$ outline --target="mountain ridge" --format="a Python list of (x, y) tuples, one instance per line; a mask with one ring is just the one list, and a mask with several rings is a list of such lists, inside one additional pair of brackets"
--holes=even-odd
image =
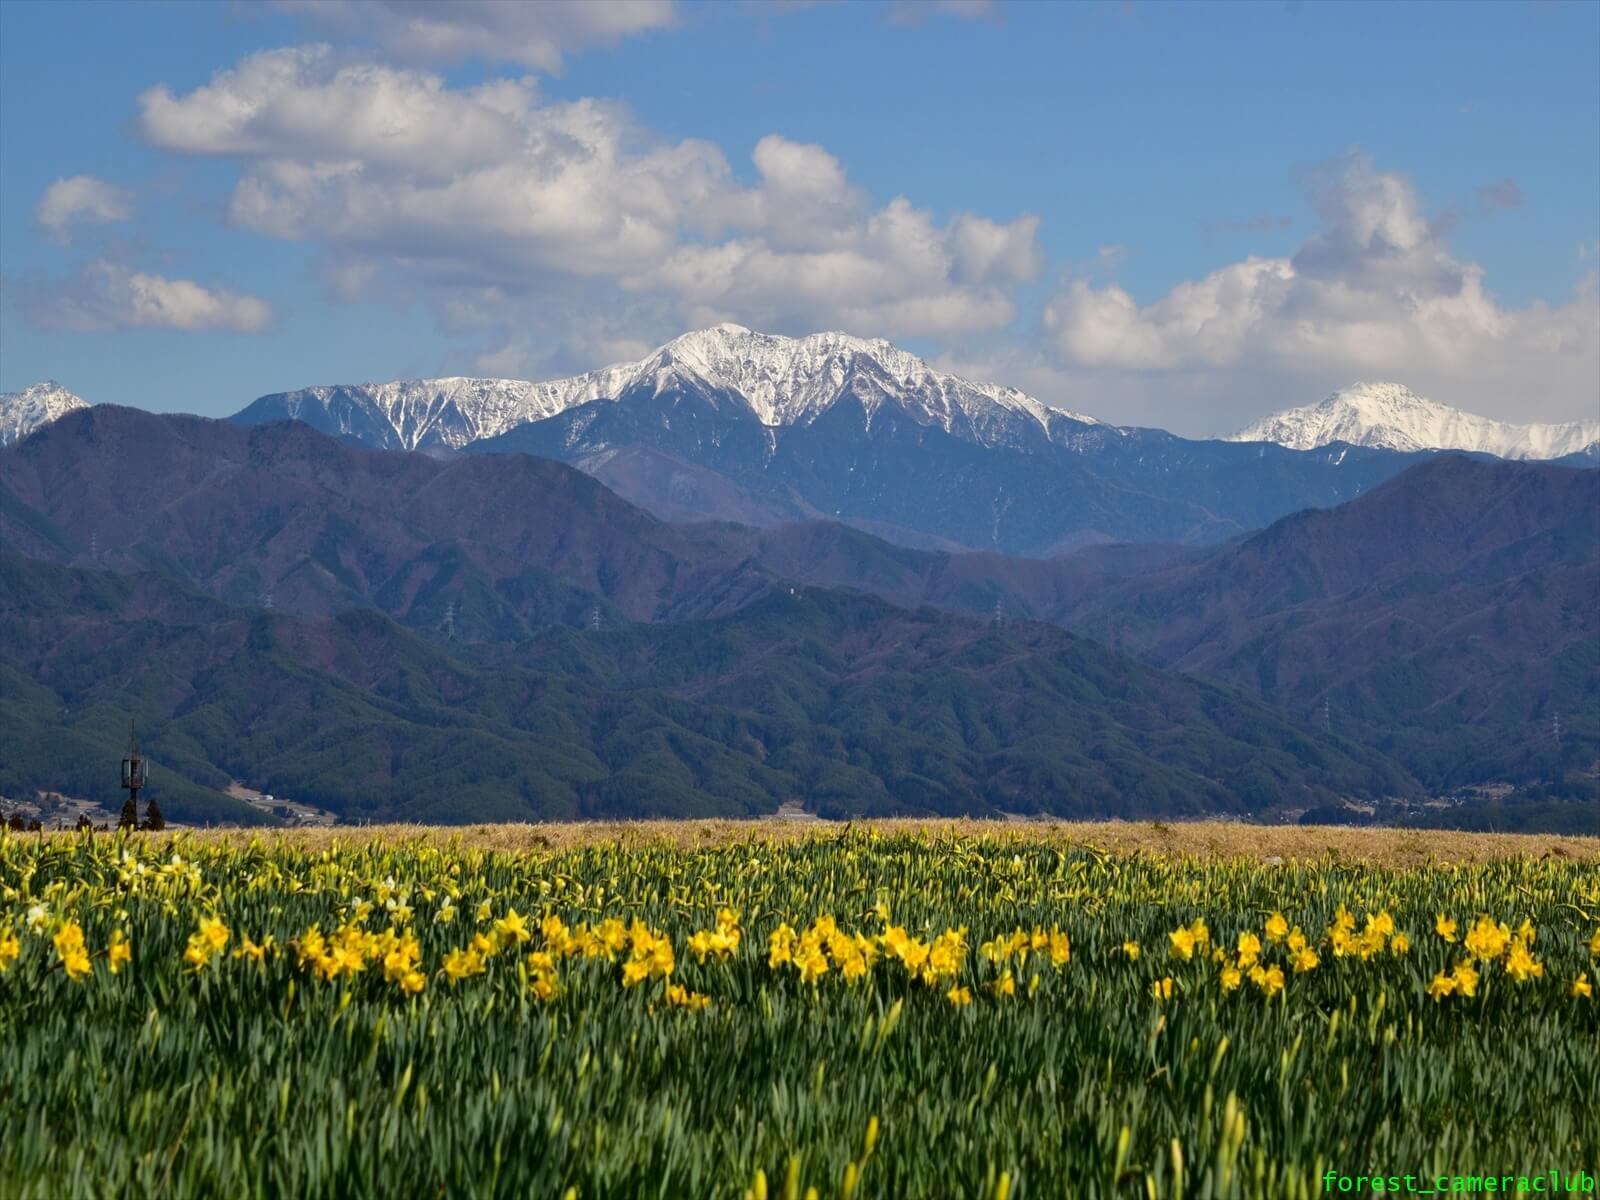
[(113, 760), (130, 710), (176, 815), (199, 820), (228, 779), (245, 779), (335, 810), (348, 819), (507, 820), (770, 814), (795, 797), (832, 816), (1028, 811), (1129, 816), (1242, 812), (1417, 794), (1416, 784), (1396, 762), (1353, 743), (1296, 727), (1244, 692), (1144, 667), (1055, 627), (1017, 623), (1003, 630), (947, 614), (899, 610), (874, 597), (825, 589), (771, 592), (739, 611), (701, 621), (600, 631), (551, 628), (521, 646), (464, 647), (423, 639), (368, 609), (318, 618), (223, 604), (162, 576), (59, 567), (0, 552), (0, 711), (11, 733), (0, 788), (15, 793), (42, 786), (109, 801), (116, 781), (91, 764)]
[[(1330, 721), (1402, 760), (1427, 786), (1439, 789), (1505, 779), (1554, 778), (1588, 770), (1600, 756), (1600, 499), (1600, 475), (1591, 469), (1446, 455), (1420, 464), (1348, 505), (1290, 515), (1264, 530), (1141, 574), (1071, 595), (1045, 615), (1067, 627), (1160, 666), (1241, 684), (1289, 713)], [(1559, 743), (1548, 732), (1558, 711), (1565, 730)]]
[(52, 379), (26, 386), (22, 391), (0, 393), (0, 447), (11, 445), (70, 412), (88, 407), (88, 403)]
[(1420, 396), (1398, 383), (1373, 382), (1352, 384), (1315, 403), (1275, 413), (1224, 439), (1236, 442), (1270, 442), (1293, 449), (1310, 450), (1338, 442), (1358, 446), (1406, 451), (1431, 450), (1475, 451), (1509, 459), (1551, 460), (1581, 453), (1600, 442), (1600, 421), (1557, 424), (1516, 424), (1479, 416)]
[(432, 445), (459, 447), (594, 401), (613, 400), (642, 390), (657, 395), (670, 390), (737, 395), (760, 424), (780, 428), (814, 420), (849, 393), (872, 407), (895, 403), (918, 419), (947, 430), (964, 425), (979, 439), (1003, 437), (1008, 417), (1024, 417), (1046, 429), (1054, 414), (1085, 424), (1099, 424), (1093, 418), (1053, 409), (1016, 389), (974, 382), (931, 368), (924, 361), (882, 339), (862, 339), (835, 330), (796, 338), (758, 333), (739, 325), (727, 324), (681, 334), (636, 362), (615, 364), (582, 374), (543, 382), (459, 377), (313, 387), (261, 397), (232, 418), (245, 424), (296, 418), (328, 432), (357, 437), (383, 448), (419, 449)]
[(596, 475), (638, 505), (667, 520), (729, 519), (758, 526), (805, 519), (834, 519), (913, 546), (941, 546), (1049, 557), (1102, 541), (1218, 543), (1299, 509), (1343, 503), (1405, 468), (1422, 453), (1340, 445), (1302, 452), (1275, 445), (1184, 439), (1161, 430), (1117, 426), (1046, 405), (1022, 392), (944, 374), (887, 342), (831, 332), (790, 339), (726, 325), (682, 334), (639, 361), (543, 384), (455, 379), (307, 390), (263, 397), (231, 419), (244, 424), (291, 418), (363, 445), (483, 454), (519, 452), (560, 460)]

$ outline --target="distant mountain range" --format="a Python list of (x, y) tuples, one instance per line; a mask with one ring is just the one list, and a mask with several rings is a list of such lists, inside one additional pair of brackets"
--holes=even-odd
[[(679, 336), (640, 361), (551, 382), (456, 378), (313, 388), (261, 397), (233, 418), (246, 426), (295, 419), (338, 438), (379, 449), (425, 450), (436, 455), (522, 452), (568, 462), (659, 517), (674, 521), (725, 520), (755, 526), (833, 519), (898, 543), (924, 549), (979, 549), (1046, 557), (1102, 542), (1220, 543), (1300, 509), (1331, 506), (1355, 498), (1440, 447), (1600, 464), (1600, 427), (1510, 427), (1428, 403), (1393, 385), (1363, 385), (1224, 441), (1186, 440), (1159, 430), (1117, 427), (1051, 407), (1023, 392), (950, 376), (886, 342), (830, 333), (789, 339), (725, 325)], [(44, 417), (36, 404), (0, 406), (0, 427), (29, 430)]]
[[(230, 422), (95, 406), (48, 384), (0, 400), (0, 542), (0, 717), (7, 729), (0, 794), (41, 787), (99, 798), (130, 710), (170, 777), (175, 813), (249, 816), (219, 791), (236, 778), (355, 816), (502, 817), (766, 812), (794, 798), (828, 813), (1341, 814), (1346, 800), (1395, 816), (1427, 793), (1511, 783), (1541, 821), (1600, 820), (1600, 472), (1491, 456), (1563, 452), (1588, 434), (1488, 424), (1388, 389), (1356, 389), (1273, 427), (1287, 441), (1354, 437), (1305, 449), (1114, 427), (936, 371), (888, 344), (830, 335), (784, 340), (726, 326), (677, 339), (642, 362), (544, 385), (465, 380), (311, 390), (262, 399)], [(1556, 462), (1600, 466), (1600, 442)], [(1416, 448), (1453, 439), (1477, 447), (1466, 455)]]
[(1064, 416), (1080, 424), (1098, 424), (1090, 417), (1057, 411), (1014, 389), (975, 383), (938, 371), (886, 341), (861, 339), (837, 332), (793, 338), (757, 333), (739, 325), (727, 324), (677, 337), (642, 360), (551, 382), (453, 378), (353, 386), (317, 387), (262, 397), (234, 417), (245, 425), (291, 419), (380, 448), (423, 449), (433, 446), (459, 447), (595, 402), (647, 394), (684, 393), (732, 402), (763, 426), (781, 428), (812, 423), (848, 396), (858, 401), (870, 416), (888, 405), (918, 421), (987, 446), (1016, 440), (1020, 427), (1047, 431), (1053, 419)]
[(1013, 389), (975, 383), (939, 371), (886, 342), (830, 333), (792, 340), (726, 325), (682, 335), (642, 360), (555, 382), (455, 379), (319, 388), (262, 397), (233, 418), (245, 425), (294, 418), (335, 436), (380, 448), (523, 452), (568, 462), (591, 474), (629, 500), (668, 520), (731, 520), (753, 525), (820, 519), (837, 520), (908, 546), (1047, 556), (1106, 541), (1217, 543), (1301, 509), (1351, 500), (1416, 461), (1424, 446), (1297, 449), (1182, 439), (1159, 430), (1116, 427), (1054, 408)]
[[(1503, 779), (1583, 787), (1600, 752), (1600, 473), (1539, 465), (1432, 456), (1347, 506), (1299, 513), (1219, 547), (1105, 545), (1053, 560), (908, 549), (831, 521), (753, 528), (723, 523), (665, 525), (569, 466), (526, 456), (448, 457), (367, 450), (291, 422), (257, 427), (102, 406), (71, 414), (0, 454), (0, 530), (20, 563), (0, 597), (13, 647), (7, 689), (32, 713), (84, 713), (77, 737), (102, 728), (121, 688), (143, 688), (162, 751), (183, 767), (201, 807), (221, 772), (365, 816), (409, 812), (384, 789), (412, 777), (442, 789), (469, 770), (450, 737), (449, 697), (477, 694), (439, 681), (465, 670), (492, 695), (493, 741), (508, 757), (437, 815), (761, 810), (783, 798), (824, 799), (830, 811), (1023, 811), (1034, 794), (1049, 811), (1150, 813), (1241, 803), (1252, 813), (1331, 804), (1335, 793), (1372, 802)], [(291, 640), (256, 664), (270, 675), (291, 661), (327, 663), (335, 678), (286, 680), (276, 694), (296, 733), (242, 692), (202, 737), (190, 722), (223, 684), (205, 644), (233, 647), (264, 618)], [(627, 774), (621, 750), (561, 783), (511, 784), (555, 752), (522, 722), (560, 730), (567, 752), (589, 756), (619, 728), (653, 729), (663, 710), (605, 707), (648, 693), (699, 706), (650, 739), (671, 802)], [(778, 719), (805, 745), (847, 747), (836, 777), (757, 773), (749, 760), (713, 786), (707, 764), (731, 752)], [(1278, 763), (1252, 782), (1218, 772), (1248, 739), (1233, 717), (1198, 727), (1200, 694), (1179, 687), (1210, 677), (1260, 696), (1223, 689), (1275, 750), (1337, 772), (1319, 779)], [(336, 747), (361, 738), (317, 730), (327, 704), (359, 722), (394, 721), (386, 746), (426, 745), (432, 768), (354, 776), (334, 769)], [(54, 787), (78, 786), (88, 753), (30, 716), (39, 751), (29, 772), (59, 760)], [(1108, 719), (1133, 758), (1110, 775), (1102, 752), (1079, 753), (1093, 723)], [(1164, 715), (1119, 708), (1119, 678), (1171, 697)], [(116, 580), (106, 569), (139, 580), (136, 595), (173, 583), (160, 602), (93, 600)], [(585, 700), (521, 711), (506, 699), (580, 686)], [(1028, 717), (1033, 686), (1088, 705)], [(1024, 740), (1043, 728), (1028, 787), (1014, 769)], [(977, 664), (1016, 662), (999, 693)], [(272, 740), (252, 743), (227, 733), (238, 721)], [(34, 577), (28, 560), (81, 574)], [(1061, 641), (1038, 621), (1094, 636)], [(615, 718), (597, 726), (568, 703)], [(858, 690), (888, 670), (888, 691)], [(1157, 749), (1164, 729), (1185, 749)]]
[(739, 608), (774, 581), (739, 547), (707, 547), (689, 532), (653, 519), (570, 466), (524, 456), (442, 461), (423, 454), (372, 452), (290, 422), (258, 427), (102, 405), (70, 414), (0, 456), (0, 499), (13, 546), (32, 557), (76, 565), (160, 571), (234, 604), (257, 605), (270, 596), (274, 606), (321, 617), (353, 607), (374, 607), (416, 628), (434, 630), (453, 600), (461, 631), (479, 639), (514, 639), (546, 624), (583, 621), (597, 602), (607, 622), (700, 618)]
[(46, 381), (29, 386), (21, 391), (0, 393), (0, 446), (6, 446), (18, 441), (69, 412), (86, 407), (88, 403), (53, 381)]
[(1432, 449), (1474, 451), (1509, 459), (1555, 460), (1594, 451), (1600, 441), (1600, 420), (1562, 424), (1513, 424), (1471, 414), (1423, 398), (1397, 383), (1361, 383), (1339, 390), (1318, 403), (1274, 414), (1227, 439), (1242, 442), (1272, 442), (1294, 449), (1309, 450), (1334, 443), (1412, 451)]

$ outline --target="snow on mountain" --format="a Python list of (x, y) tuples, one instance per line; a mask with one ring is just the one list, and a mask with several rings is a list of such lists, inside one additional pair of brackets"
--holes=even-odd
[(74, 410), (87, 407), (88, 403), (54, 381), (43, 381), (16, 392), (0, 393), (0, 446), (9, 445), (26, 437), (35, 430), (56, 420)]
[(1600, 421), (1559, 424), (1513, 424), (1471, 414), (1419, 396), (1397, 383), (1359, 383), (1339, 390), (1318, 403), (1275, 414), (1224, 440), (1273, 442), (1292, 449), (1307, 450), (1333, 442), (1406, 451), (1433, 449), (1479, 451), (1510, 459), (1551, 459), (1578, 452), (1600, 441)]
[(595, 400), (613, 400), (644, 388), (655, 394), (676, 390), (702, 394), (735, 393), (759, 422), (772, 427), (809, 423), (847, 395), (860, 400), (870, 419), (883, 404), (895, 404), (919, 422), (966, 434), (984, 443), (1000, 439), (1019, 418), (1046, 429), (1052, 415), (1094, 424), (1093, 418), (1056, 411), (1015, 389), (973, 382), (932, 369), (920, 359), (880, 339), (866, 340), (835, 332), (793, 338), (757, 333), (738, 325), (727, 324), (678, 336), (642, 360), (555, 381), (450, 378), (313, 388), (263, 397), (236, 416), (247, 423), (292, 418), (375, 445), (408, 449), (441, 444), (457, 447)]

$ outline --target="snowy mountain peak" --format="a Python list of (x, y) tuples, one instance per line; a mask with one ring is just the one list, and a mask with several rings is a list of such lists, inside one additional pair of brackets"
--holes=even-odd
[(847, 395), (861, 402), (869, 419), (886, 404), (898, 406), (914, 420), (988, 444), (1006, 438), (1020, 420), (1047, 430), (1051, 416), (1064, 416), (1088, 424), (1093, 418), (1053, 410), (1016, 389), (972, 382), (931, 368), (923, 360), (884, 341), (829, 331), (799, 338), (759, 333), (732, 322), (679, 335), (638, 362), (618, 364), (578, 376), (544, 382), (451, 378), (308, 389), (264, 397), (238, 415), (249, 422), (296, 417), (382, 447), (411, 449), (438, 444), (461, 446), (596, 400), (615, 400), (644, 388), (657, 395), (670, 391), (735, 393), (761, 423), (774, 428), (811, 422)]
[[(1045, 427), (1050, 409), (1018, 390), (968, 381), (930, 368), (924, 361), (882, 339), (865, 339), (834, 331), (795, 338), (754, 332), (740, 325), (727, 324), (684, 334), (665, 345), (641, 364), (640, 376), (654, 379), (657, 392), (696, 381), (741, 395), (763, 425), (786, 426), (813, 420), (848, 392), (873, 407), (886, 401), (898, 404), (918, 420), (950, 430), (958, 423), (982, 427), (1001, 410), (1025, 416)], [(1092, 418), (1074, 418), (1092, 424)]]
[(1403, 385), (1389, 382), (1364, 382), (1342, 388), (1316, 404), (1277, 413), (1224, 440), (1265, 441), (1304, 451), (1333, 442), (1406, 451), (1437, 449), (1476, 451), (1513, 459), (1551, 459), (1578, 452), (1600, 440), (1600, 421), (1562, 424), (1513, 424), (1471, 414), (1420, 396)]
[(0, 446), (9, 445), (26, 437), (34, 431), (77, 409), (88, 407), (88, 403), (52, 380), (48, 380), (28, 386), (19, 392), (0, 393)]

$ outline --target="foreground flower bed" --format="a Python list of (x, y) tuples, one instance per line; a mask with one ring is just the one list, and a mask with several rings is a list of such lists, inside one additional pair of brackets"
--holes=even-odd
[(1600, 947), (1600, 869), (1554, 860), (1404, 870), (1171, 859), (977, 838), (853, 835), (693, 849), (599, 845), (520, 855), (415, 843), (323, 849), (121, 838), (0, 839), (0, 1178), (21, 1195), (807, 1196), (1316, 1196), (1326, 1174), (1571, 1170), (1600, 1163), (1600, 1007), (1592, 996)]

